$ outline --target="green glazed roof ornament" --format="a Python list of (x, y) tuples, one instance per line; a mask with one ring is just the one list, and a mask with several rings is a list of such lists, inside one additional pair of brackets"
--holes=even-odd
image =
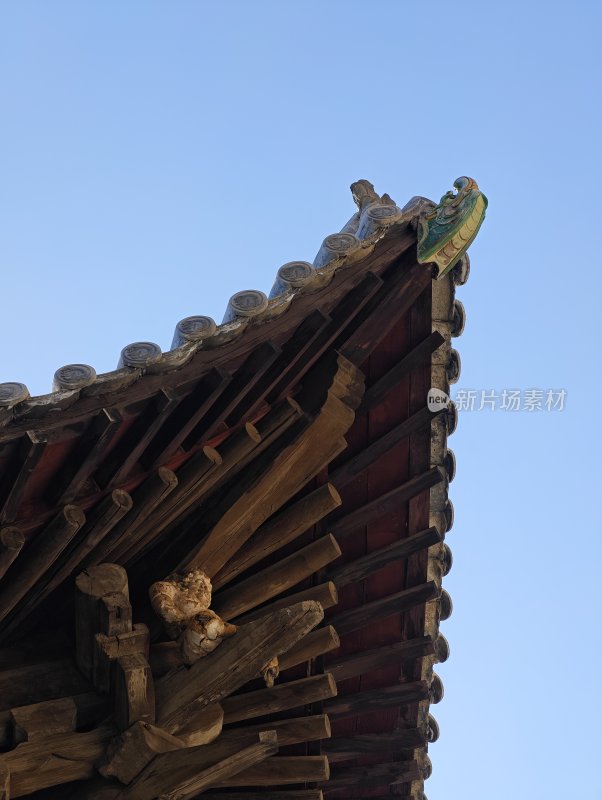
[(488, 201), (472, 178), (464, 176), (455, 180), (453, 184), (457, 192), (450, 191), (445, 194), (436, 208), (419, 219), (418, 240), (418, 263), (436, 263), (439, 269), (438, 279), (447, 274), (465, 253), (476, 236), (485, 216)]

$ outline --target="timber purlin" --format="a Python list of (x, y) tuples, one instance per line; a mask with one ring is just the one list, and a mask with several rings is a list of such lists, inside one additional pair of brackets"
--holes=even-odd
[(443, 684), (432, 668), (450, 654), (438, 625), (451, 614), (451, 598), (441, 585), (453, 562), (445, 537), (454, 519), (447, 488), (455, 473), (455, 459), (446, 444), (458, 418), (452, 403), (432, 412), (426, 402), (430, 387), (449, 394), (449, 381), (457, 379), (460, 361), (450, 342), (464, 328), (464, 308), (453, 296), (470, 271), (466, 251), (482, 220), (487, 202), (472, 179), (460, 178), (438, 204), (415, 197), (402, 209), (363, 180), (351, 186), (358, 210), (340, 232), (325, 238), (313, 263), (291, 262), (280, 269), (270, 297), (252, 289), (233, 296), (221, 326), (201, 315), (180, 321), (169, 352), (148, 341), (126, 346), (115, 371), (100, 376), (88, 365), (67, 365), (56, 372), (52, 394), (32, 398), (22, 383), (0, 383), (0, 800), (29, 796), (86, 800), (191, 800), (198, 796), (228, 800), (311, 800), (395, 796), (421, 800), (431, 768), (427, 750), (440, 734), (429, 708), (443, 698)]

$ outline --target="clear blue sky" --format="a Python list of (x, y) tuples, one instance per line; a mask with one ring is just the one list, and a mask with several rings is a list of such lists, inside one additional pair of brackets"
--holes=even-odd
[(529, 2), (202, 2), (6, 0), (0, 4), (0, 155), (1, 380), (23, 380), (34, 394), (49, 391), (55, 368), (79, 360), (105, 371), (114, 368), (124, 344), (148, 338), (168, 349), (176, 321), (190, 314), (209, 314), (220, 320), (230, 294), (245, 287), (269, 290), (275, 270), (287, 260), (313, 258), (324, 235), (339, 229), (353, 211), (348, 185), (363, 176), (403, 204), (415, 193), (439, 199), (459, 174), (474, 176), (490, 199), (489, 214), (472, 252), (472, 278), (458, 293), (467, 308), (468, 326), (458, 345), (464, 366), (458, 389), (566, 388), (568, 405), (563, 413), (464, 412), (451, 444), (458, 459), (458, 477), (451, 487), (457, 522), (448, 536), (455, 564), (445, 583), (454, 598), (454, 616), (442, 628), (452, 647), (451, 660), (440, 668), (447, 694), (436, 710), (442, 737), (431, 749), (433, 776), (426, 785), (430, 800), (602, 799), (600, 760), (600, 379), (598, 334), (600, 313), (600, 3)]

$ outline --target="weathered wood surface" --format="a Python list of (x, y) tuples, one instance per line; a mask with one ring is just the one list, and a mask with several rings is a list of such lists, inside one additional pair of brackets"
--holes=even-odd
[(444, 343), (444, 339), (439, 332), (435, 331), (420, 342), (403, 358), (396, 363), (389, 371), (367, 389), (358, 412), (358, 416), (363, 415), (371, 408), (381, 403), (390, 392), (408, 375), (418, 366), (429, 363), (432, 354)]
[(89, 567), (113, 559), (119, 551), (133, 541), (133, 537), (157, 507), (159, 507), (177, 486), (178, 480), (174, 472), (161, 466), (157, 472), (149, 475), (137, 489), (132, 493), (133, 503), (132, 508), (86, 558), (83, 563), (83, 567)]
[(33, 741), (40, 738), (47, 738), (56, 734), (74, 731), (77, 723), (77, 706), (73, 698), (69, 697), (14, 709), (10, 712), (10, 720), (13, 730), (13, 739), (15, 744), (27, 741)]
[(170, 732), (175, 733), (185, 725), (190, 711), (195, 707), (208, 705), (219, 701), (259, 675), (262, 668), (270, 659), (286, 652), (323, 620), (323, 610), (317, 603), (305, 601), (263, 617), (256, 622), (241, 627), (235, 636), (223, 642), (209, 659), (201, 659), (188, 669), (180, 668), (157, 682), (157, 707), (159, 724)]
[(436, 528), (430, 528), (425, 531), (420, 532), (379, 549), (375, 550), (370, 553), (351, 562), (336, 566), (328, 571), (327, 576), (340, 588), (349, 584), (363, 580), (392, 563), (402, 560), (414, 553), (427, 548), (441, 541), (442, 537)]
[(333, 616), (329, 621), (335, 628), (340, 636), (370, 625), (376, 619), (382, 620), (387, 617), (423, 604), (437, 597), (440, 591), (433, 581), (422, 585), (403, 590), (387, 597), (373, 601)]
[(24, 495), (31, 477), (46, 448), (47, 442), (47, 437), (37, 432), (27, 431), (21, 440), (6, 472), (2, 477), (2, 483), (0, 487), (0, 524), (4, 525), (13, 521), (17, 516)]
[(5, 578), (0, 587), (0, 622), (4, 621), (18, 604), (54, 563), (83, 525), (86, 518), (82, 509), (73, 505), (67, 505), (57, 514), (49, 525), (36, 536), (35, 540), (27, 549), (27, 558), (16, 564), (14, 569)]
[(304, 497), (288, 508), (281, 511), (268, 520), (212, 579), (214, 590), (220, 589), (246, 570), (269, 555), (293, 541), (341, 504), (340, 496), (332, 484), (327, 483)]
[(316, 629), (305, 636), (300, 642), (279, 658), (280, 669), (281, 673), (285, 670), (317, 657), (335, 649), (340, 646), (340, 639), (335, 629), (331, 624), (326, 626)]
[(393, 786), (422, 779), (423, 775), (419, 766), (414, 760), (383, 764), (367, 767), (359, 767), (337, 766), (333, 768), (328, 788), (332, 790), (344, 787), (371, 788)]
[(358, 714), (364, 714), (377, 710), (408, 703), (412, 703), (429, 698), (430, 694), (428, 685), (423, 681), (416, 681), (378, 689), (373, 689), (344, 696), (340, 696), (336, 698), (325, 702), (325, 710), (329, 717), (335, 719), (340, 719)]
[(121, 657), (140, 653), (148, 660), (150, 640), (148, 627), (142, 624), (134, 624), (131, 631), (109, 635), (99, 633), (95, 635), (94, 657), (92, 678), (95, 686), (99, 692), (110, 693), (113, 688), (115, 661)]
[[(331, 736), (331, 728), (328, 716), (323, 714), (316, 714), (311, 716), (272, 720), (268, 721), (269, 727), (277, 732), (280, 747), (327, 739)], [(252, 736), (265, 729), (266, 722), (225, 730), (219, 738), (223, 741), (248, 742)]]
[(319, 603), (322, 609), (327, 609), (332, 607), (338, 603), (338, 596), (335, 584), (329, 580), (328, 582), (311, 587), (281, 598), (272, 602), (267, 605), (252, 611), (235, 620), (237, 625), (245, 625), (255, 621), (268, 614), (298, 603), (303, 602), (310, 601)]
[(47, 491), (48, 500), (53, 504), (66, 503), (71, 503), (79, 494), (84, 492), (86, 482), (104, 458), (108, 446), (117, 433), (122, 423), (122, 416), (114, 409), (104, 408), (94, 417), (90, 421), (84, 433), (78, 440), (74, 449), (55, 475)]
[(327, 755), (331, 764), (342, 761), (346, 761), (368, 755), (387, 753), (399, 753), (403, 751), (425, 746), (427, 740), (425, 732), (417, 728), (398, 730), (392, 733), (386, 733), (360, 734), (348, 737), (339, 737), (322, 742), (321, 747), (323, 753)]
[(115, 721), (120, 731), (125, 731), (133, 724), (138, 721), (153, 723), (156, 716), (154, 683), (148, 662), (142, 653), (137, 653), (117, 658), (115, 666)]
[(96, 773), (94, 765), (102, 756), (108, 742), (116, 733), (115, 727), (109, 723), (86, 733), (67, 733), (53, 736), (50, 743), (45, 739), (19, 744), (15, 749), (0, 755), (0, 765), (10, 769), (11, 798), (21, 797), (41, 789), (73, 781), (93, 778)]
[(402, 641), (334, 659), (327, 662), (327, 669), (338, 682), (364, 674), (371, 674), (375, 671), (406, 660), (418, 658), (433, 654), (435, 646), (431, 636), (424, 636), (406, 641)]
[(417, 431), (429, 426), (432, 420), (440, 414), (446, 412), (445, 408), (438, 412), (432, 413), (425, 404), (425, 407), (394, 427), (382, 436), (363, 449), (356, 455), (347, 460), (330, 475), (329, 479), (339, 490), (361, 475), (370, 467), (376, 465), (380, 459), (390, 451), (401, 441)]
[(335, 697), (337, 692), (336, 683), (331, 674), (316, 675), (287, 683), (278, 684), (272, 687), (225, 698), (221, 704), (224, 711), (224, 723), (228, 724), (300, 707), (308, 704)]
[(249, 768), (233, 777), (213, 785), (226, 787), (233, 786), (247, 786), (251, 787), (264, 786), (273, 786), (328, 781), (330, 773), (327, 756), (304, 756), (292, 757), (278, 756), (269, 759), (254, 767)]
[(361, 373), (346, 361), (339, 358), (324, 403), (314, 421), (301, 433), (300, 437), (278, 453), (269, 466), (252, 480), (241, 495), (238, 489), (225, 495), (219, 514), (219, 519), (208, 535), (180, 567), (188, 569), (199, 565), (211, 576), (217, 573), (248, 540), (257, 529), (327, 464), (342, 449), (341, 438), (354, 421), (354, 411), (341, 398), (351, 391), (357, 392), (361, 379)]
[(0, 531), (0, 579), (3, 577), (11, 565), (19, 555), (25, 543), (25, 538), (23, 534), (19, 529), (12, 527), (6, 527)]
[[(27, 704), (17, 705), (10, 709), (0, 711), (0, 748), (7, 749), (13, 746), (16, 740), (21, 738), (22, 734), (16, 731), (15, 719), (22, 719), (24, 714), (30, 725), (32, 720), (40, 722), (40, 729), (42, 733), (46, 728), (44, 720), (49, 718), (54, 720), (54, 711), (47, 711), (55, 708), (55, 703), (67, 703), (75, 707), (75, 721), (74, 730), (87, 730), (98, 724), (109, 716), (112, 710), (111, 700), (108, 696), (100, 695), (95, 692), (84, 692), (67, 697), (63, 695), (55, 699), (45, 700)], [(42, 684), (37, 687), (33, 687), (35, 696), (48, 692), (48, 687)], [(65, 662), (66, 669), (74, 669), (73, 662)]]
[(119, 800), (153, 800), (158, 797), (167, 800), (188, 800), (195, 797), (205, 789), (219, 785), (223, 781), (234, 780), (234, 776), (278, 751), (278, 740), (275, 731), (264, 732), (255, 735), (255, 743), (243, 748), (238, 747), (238, 743), (217, 741), (208, 745), (165, 753), (155, 758), (128, 787), (118, 794)]
[[(102, 632), (108, 635), (114, 635), (131, 630), (131, 606), (127, 615), (123, 613), (129, 606), (129, 594), (127, 573), (121, 566), (114, 564), (100, 564), (83, 571), (76, 578), (75, 587), (76, 663), (84, 675), (92, 681), (94, 664), (95, 635)], [(117, 625), (113, 624), (109, 630), (103, 628), (103, 600), (108, 594), (116, 598), (123, 598), (123, 602), (117, 604), (115, 615), (118, 619)]]
[(147, 722), (138, 721), (111, 742), (99, 767), (99, 772), (106, 778), (115, 778), (124, 784), (129, 784), (150, 762), (154, 758), (163, 753), (185, 748), (186, 744), (180, 739)]
[(120, 490), (115, 490), (105, 497), (88, 515), (85, 524), (61, 555), (53, 572), (49, 571), (42, 579), (38, 581), (16, 610), (7, 626), (8, 633), (16, 630), (21, 622), (57, 588), (74, 574), (84, 560), (99, 544), (132, 507), (133, 501), (129, 494)]
[(212, 604), (212, 609), (226, 620), (234, 619), (288, 590), (329, 564), (341, 555), (341, 551), (334, 537), (329, 534), (307, 545), (291, 555), (224, 590), (218, 593)]
[(222, 792), (218, 793), (208, 792), (202, 796), (207, 800), (234, 800), (323, 800), (323, 791), (318, 789), (298, 790), (283, 790), (277, 791), (245, 792)]
[(332, 522), (329, 527), (334, 534), (338, 536), (348, 535), (365, 525), (383, 516), (408, 501), (436, 485), (445, 479), (443, 472), (439, 467), (433, 467), (427, 471), (409, 480), (403, 484), (370, 501), (363, 506)]

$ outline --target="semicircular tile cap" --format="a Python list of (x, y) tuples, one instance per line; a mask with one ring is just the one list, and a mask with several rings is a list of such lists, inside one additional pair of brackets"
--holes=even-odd
[(437, 721), (433, 715), (429, 714), (427, 721), (427, 740), (430, 744), (436, 742), (439, 738), (440, 734), (440, 730), (439, 725)]
[(446, 533), (452, 529), (454, 522), (454, 507), (452, 501), (449, 499), (447, 499), (444, 512), (446, 521)]
[(458, 381), (461, 373), (461, 361), (459, 353), (456, 349), (452, 348), (450, 354), (450, 358), (446, 368), (446, 373), (448, 381), (451, 385)]
[(431, 777), (432, 773), (432, 763), (430, 758), (427, 753), (423, 751), (421, 755), (420, 762), (420, 771), (422, 779), (426, 780)]
[(159, 361), (162, 356), (161, 348), (157, 344), (150, 342), (135, 342), (123, 348), (119, 362), (118, 368), (127, 367), (142, 369)]
[(457, 337), (461, 336), (465, 328), (466, 318), (466, 314), (464, 305), (459, 299), (454, 299), (452, 315), (451, 334), (452, 337)]
[(463, 285), (467, 282), (470, 272), (470, 260), (469, 256), (466, 252), (452, 269), (451, 272), (452, 278), (455, 285)]
[(440, 620), (444, 621), (450, 618), (453, 612), (453, 605), (451, 597), (447, 590), (442, 589), (440, 597)]
[(0, 383), (0, 408), (10, 409), (29, 398), (30, 394), (26, 385), (18, 382), (7, 382), (3, 383)]
[(374, 203), (366, 208), (362, 214), (356, 235), (359, 240), (367, 238), (378, 230), (389, 226), (393, 224), (403, 216), (402, 211), (395, 204), (384, 204)]
[(211, 317), (205, 316), (189, 316), (179, 321), (176, 326), (171, 346), (172, 350), (191, 342), (194, 343), (199, 342), (210, 337), (216, 332), (217, 326), (215, 322)]
[(323, 267), (335, 259), (348, 256), (357, 251), (361, 244), (358, 238), (353, 234), (346, 232), (340, 232), (326, 237), (323, 242), (313, 263), (315, 268)]
[(90, 385), (94, 383), (97, 377), (95, 369), (89, 365), (83, 364), (69, 364), (60, 368), (54, 373), (53, 384), (53, 391), (66, 391), (80, 389)]
[(303, 261), (292, 261), (285, 264), (279, 268), (277, 275), (269, 296), (271, 298), (275, 297), (289, 290), (303, 287), (312, 281), (316, 275), (314, 268), (309, 262)]
[(456, 404), (451, 400), (447, 408), (446, 420), (447, 434), (449, 436), (453, 434), (456, 431), (458, 423), (458, 413)]
[(444, 543), (443, 548), (442, 554), (443, 574), (445, 577), (450, 572), (453, 565), (453, 557), (451, 549), (447, 543)]
[(434, 704), (438, 704), (442, 700), (444, 696), (444, 686), (442, 681), (438, 674), (433, 673), (433, 677), (432, 682), (430, 688), (431, 702)]
[(444, 466), (447, 476), (448, 483), (450, 483), (454, 480), (456, 473), (456, 460), (454, 452), (450, 449), (446, 449), (444, 457)]
[(439, 634), (436, 639), (434, 645), (435, 652), (434, 652), (437, 663), (443, 663), (449, 659), (450, 653), (450, 647), (448, 642), (446, 638), (441, 634)]
[(268, 298), (264, 293), (258, 290), (244, 290), (234, 294), (230, 299), (223, 319), (222, 324), (232, 321), (237, 318), (250, 318), (255, 317), (263, 313), (268, 308)]

